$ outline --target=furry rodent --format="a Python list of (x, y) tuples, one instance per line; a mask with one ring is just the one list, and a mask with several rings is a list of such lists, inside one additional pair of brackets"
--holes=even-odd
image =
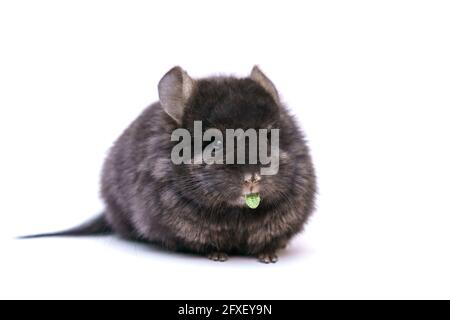
[[(156, 244), (170, 250), (204, 254), (217, 261), (226, 261), (229, 254), (251, 255), (266, 263), (277, 262), (277, 251), (285, 247), (290, 239), (301, 231), (313, 211), (316, 189), (315, 175), (310, 155), (301, 130), (280, 100), (277, 90), (259, 68), (255, 66), (248, 78), (218, 77), (194, 80), (180, 67), (174, 67), (162, 78), (158, 86), (160, 101), (150, 106), (126, 129), (113, 146), (105, 162), (102, 175), (101, 191), (106, 207), (103, 215), (84, 225), (64, 232), (42, 235), (83, 235), (114, 232), (125, 238)], [(260, 165), (237, 165), (173, 164), (170, 157), (175, 142), (171, 141), (171, 133), (178, 128), (192, 129), (195, 120), (202, 120), (206, 127), (242, 129), (279, 128), (281, 158), (277, 175), (259, 176)], [(241, 198), (248, 188), (257, 188), (262, 200), (260, 206), (255, 209), (246, 208)], [(246, 179), (256, 175), (259, 181)]]

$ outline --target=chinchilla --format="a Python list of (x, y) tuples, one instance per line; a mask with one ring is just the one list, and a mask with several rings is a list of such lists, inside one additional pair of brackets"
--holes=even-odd
[[(158, 245), (169, 250), (202, 254), (216, 261), (226, 261), (230, 254), (255, 256), (263, 263), (277, 262), (277, 252), (285, 247), (292, 238), (301, 231), (314, 209), (316, 186), (315, 174), (308, 147), (301, 130), (280, 99), (277, 89), (265, 74), (256, 65), (248, 78), (215, 77), (193, 80), (181, 67), (174, 67), (158, 82), (159, 101), (148, 107), (124, 132), (112, 147), (104, 165), (101, 184), (101, 192), (105, 205), (104, 213), (91, 221), (67, 231), (27, 237), (62, 236), (76, 236), (115, 233), (126, 239), (136, 240)], [(224, 133), (229, 129), (258, 130), (266, 129), (267, 136), (276, 128), (278, 141), (278, 165), (274, 174), (260, 174), (267, 165), (259, 161), (255, 163), (209, 163), (195, 161), (173, 162), (173, 151), (178, 142), (172, 135), (178, 128), (190, 133), (195, 133), (195, 123), (202, 123), (202, 134), (211, 127)], [(209, 144), (203, 141), (201, 148), (212, 145), (214, 150), (225, 148), (230, 144), (217, 138)], [(188, 158), (195, 160), (196, 155), (194, 151)]]

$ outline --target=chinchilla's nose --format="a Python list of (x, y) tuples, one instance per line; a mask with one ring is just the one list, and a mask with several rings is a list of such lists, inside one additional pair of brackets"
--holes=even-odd
[(256, 173), (248, 173), (244, 175), (244, 183), (250, 185), (254, 185), (260, 182), (261, 178), (260, 174)]

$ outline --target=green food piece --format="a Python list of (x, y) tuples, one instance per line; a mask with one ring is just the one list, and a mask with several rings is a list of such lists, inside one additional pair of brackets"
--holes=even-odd
[(260, 195), (256, 193), (254, 194), (250, 194), (245, 196), (245, 201), (247, 206), (252, 209), (256, 209), (259, 205), (261, 201)]

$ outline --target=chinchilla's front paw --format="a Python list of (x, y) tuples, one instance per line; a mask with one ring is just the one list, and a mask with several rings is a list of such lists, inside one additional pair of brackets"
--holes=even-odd
[(211, 260), (220, 262), (224, 262), (228, 260), (228, 255), (226, 253), (220, 252), (215, 252), (208, 254), (208, 258)]
[(273, 252), (269, 252), (267, 253), (262, 253), (258, 255), (258, 260), (263, 263), (267, 264), (272, 263), (276, 263), (278, 260), (278, 256)]

